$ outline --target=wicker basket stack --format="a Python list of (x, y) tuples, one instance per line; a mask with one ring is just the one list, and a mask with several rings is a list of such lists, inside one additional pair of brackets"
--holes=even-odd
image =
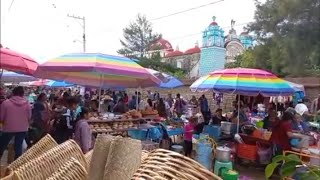
[(8, 169), (11, 171), (13, 171), (17, 169), (21, 166), (29, 162), (43, 154), (47, 151), (57, 146), (58, 145), (54, 139), (53, 139), (49, 134), (44, 137), (37, 143), (29, 149), (21, 156), (16, 160), (14, 161), (9, 165), (8, 164)]
[(206, 169), (201, 165), (197, 162), (193, 160), (178, 153), (162, 149), (158, 149), (149, 153), (149, 155), (143, 160), (141, 165), (132, 178), (132, 180), (142, 179), (155, 180), (171, 179), (188, 180), (190, 179), (195, 180), (221, 180), (221, 178)]
[(86, 170), (79, 161), (74, 158), (72, 158), (68, 161), (60, 168), (48, 178), (46, 179), (49, 180), (60, 180), (64, 179), (69, 180), (87, 180), (87, 172)]
[(92, 157), (93, 151), (94, 150), (91, 150), (84, 155), (84, 156), (88, 166), (87, 167), (88, 170)]
[[(222, 180), (217, 176), (209, 171), (197, 162), (178, 153), (162, 149), (157, 149), (150, 152), (146, 151), (141, 151), (142, 147), (140, 141), (124, 138), (100, 135), (97, 139), (95, 149), (84, 155), (76, 142), (72, 140), (67, 141), (59, 145), (48, 135), (31, 148), (21, 157), (8, 166), (12, 172), (3, 180), (46, 180), (44, 179), (55, 180), (65, 179), (72, 180), (103, 179), (114, 180), (124, 179), (141, 180), (166, 180), (170, 179), (189, 180)], [(100, 168), (101, 170), (99, 178), (95, 178)], [(105, 143), (110, 144), (104, 148)]]
[(21, 180), (42, 180), (47, 178), (57, 170), (64, 164), (72, 157), (76, 159), (80, 162), (82, 166), (86, 167), (87, 165), (86, 161), (82, 152), (80, 148), (76, 143), (76, 142), (72, 140), (69, 140), (51, 149), (45, 153), (29, 162), (23, 165), (14, 171), (15, 175)]

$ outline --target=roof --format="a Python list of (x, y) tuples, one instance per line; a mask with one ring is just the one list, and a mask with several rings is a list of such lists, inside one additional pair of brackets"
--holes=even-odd
[(189, 49), (184, 52), (185, 55), (193, 54), (198, 53), (202, 52), (201, 51), (201, 49), (197, 46), (194, 47)]
[(173, 50), (172, 46), (170, 42), (166, 40), (161, 38), (162, 39), (157, 40), (154, 44), (151, 45), (151, 49), (154, 50), (162, 50), (173, 51)]
[(165, 56), (167, 57), (171, 57), (180, 56), (184, 55), (184, 53), (178, 50), (174, 50), (176, 51), (170, 52)]
[(218, 23), (214, 21), (210, 23), (210, 26), (217, 26), (218, 24)]

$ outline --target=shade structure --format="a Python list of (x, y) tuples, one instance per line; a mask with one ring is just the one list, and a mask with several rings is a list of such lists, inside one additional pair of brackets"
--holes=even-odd
[(295, 83), (288, 81), (287, 82), (295, 91), (296, 92), (305, 92), (305, 89), (303, 85)]
[(38, 63), (32, 58), (24, 54), (19, 53), (9, 49), (1, 47), (0, 52), (0, 69), (4, 69), (6, 70), (24, 74), (29, 75), (33, 75), (38, 66)]
[(60, 56), (60, 57), (50, 60), (45, 63), (40, 65), (35, 73), (35, 76), (43, 78), (69, 82), (80, 85), (95, 87), (109, 87), (126, 88), (145, 87), (156, 86), (161, 83), (159, 79), (151, 74), (144, 68), (129, 58), (109, 55), (98, 53), (74, 53)]
[(51, 80), (41, 79), (40, 80), (31, 82), (29, 82), (29, 86), (46, 86), (46, 84)]
[(51, 87), (70, 87), (75, 85), (73, 84), (71, 84), (64, 81), (58, 81), (50, 80), (52, 81), (48, 81), (45, 85)]
[(14, 72), (4, 71), (1, 76), (1, 82), (10, 83), (19, 83), (21, 82), (34, 81), (38, 79), (32, 76), (16, 73)]
[(191, 91), (195, 91), (212, 90), (216, 92), (225, 93), (232, 93), (241, 95), (254, 96), (260, 94), (267, 97), (271, 96), (286, 95), (292, 95), (295, 91), (286, 81), (280, 78), (269, 72), (262, 70), (257, 69), (241, 68), (235, 68), (231, 69), (218, 70), (213, 72), (206, 76), (202, 77), (193, 83), (190, 87)]
[(183, 86), (183, 84), (180, 80), (175, 77), (162, 72), (157, 71), (152, 69), (147, 69), (147, 70), (159, 79), (161, 80), (161, 82), (159, 86), (157, 87), (164, 88), (169, 88), (167, 89), (175, 88)]

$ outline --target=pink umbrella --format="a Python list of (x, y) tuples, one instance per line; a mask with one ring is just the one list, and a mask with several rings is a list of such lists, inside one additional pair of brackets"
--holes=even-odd
[(31, 82), (29, 85), (32, 86), (46, 86), (49, 81), (49, 80), (42, 79), (40, 80)]
[(1, 44), (0, 45), (0, 56), (1, 54), (0, 60), (1, 58), (0, 65), (0, 69), (3, 69), (11, 71), (28, 75), (33, 75), (38, 66), (38, 64), (35, 60), (28, 56), (11, 50), (7, 48), (3, 48)]

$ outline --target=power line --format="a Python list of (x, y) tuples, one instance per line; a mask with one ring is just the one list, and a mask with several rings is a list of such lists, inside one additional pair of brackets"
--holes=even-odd
[(12, 0), (10, 6), (9, 5), (8, 11), (10, 11), (13, 4), (15, 0)]
[(180, 11), (167, 15), (151, 19), (148, 21), (154, 21), (158, 20), (172, 16), (176, 15), (190, 11), (194, 10), (208, 6), (219, 3), (220, 2), (225, 1), (223, 0), (220, 0), (206, 4), (195, 7), (190, 8), (185, 10)]
[[(171, 40), (183, 39), (189, 37), (201, 34), (204, 32), (197, 32), (199, 33), (194, 33), (181, 36), (172, 38), (168, 38)], [(242, 26), (247, 24), (251, 22), (246, 22), (248, 23), (243, 23), (234, 25), (234, 27), (238, 26)], [(224, 26), (226, 27), (222, 27), (222, 29), (231, 28), (231, 26)]]

